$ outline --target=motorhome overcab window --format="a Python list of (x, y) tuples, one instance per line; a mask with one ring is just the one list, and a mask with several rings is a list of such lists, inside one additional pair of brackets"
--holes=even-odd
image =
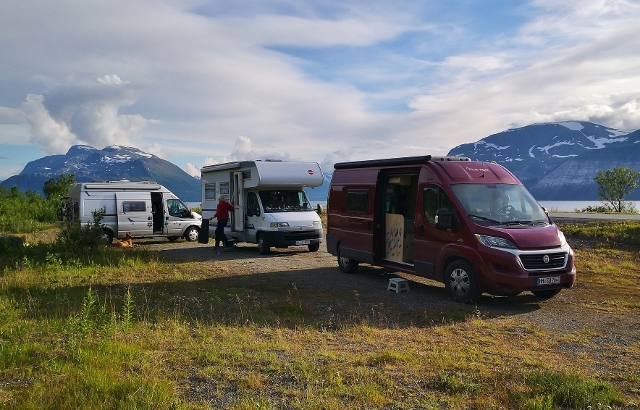
[(474, 219), (479, 225), (524, 224), (546, 224), (550, 223), (548, 216), (537, 202), (522, 185), (508, 184), (457, 184), (450, 187), (469, 217)]

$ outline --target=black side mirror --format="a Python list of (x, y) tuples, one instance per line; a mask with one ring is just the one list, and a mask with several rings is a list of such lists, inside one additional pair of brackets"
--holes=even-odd
[(454, 224), (454, 213), (446, 208), (441, 208), (436, 211), (435, 220), (437, 229), (441, 229), (443, 230), (452, 228)]

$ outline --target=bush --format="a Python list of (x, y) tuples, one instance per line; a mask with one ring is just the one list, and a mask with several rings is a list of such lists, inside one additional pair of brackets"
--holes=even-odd
[(90, 255), (105, 248), (106, 243), (104, 235), (104, 229), (101, 222), (106, 212), (106, 208), (104, 208), (92, 212), (93, 222), (88, 223), (84, 226), (77, 222), (66, 222), (64, 227), (57, 237), (55, 243), (56, 247), (63, 259), (72, 258), (74, 259), (80, 257)]

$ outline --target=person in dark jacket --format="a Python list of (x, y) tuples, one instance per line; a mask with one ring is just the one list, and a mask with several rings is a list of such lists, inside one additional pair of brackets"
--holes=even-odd
[(217, 226), (215, 230), (215, 244), (214, 249), (219, 249), (219, 243), (222, 242), (223, 246), (228, 247), (228, 241), (226, 236), (224, 232), (224, 229), (228, 222), (229, 218), (229, 213), (234, 211), (234, 207), (232, 203), (227, 202), (225, 197), (221, 194), (218, 199), (219, 201), (214, 216), (209, 219), (217, 218)]

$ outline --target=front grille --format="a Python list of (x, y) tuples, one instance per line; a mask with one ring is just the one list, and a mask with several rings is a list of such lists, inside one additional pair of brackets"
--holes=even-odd
[[(523, 266), (527, 271), (554, 270), (557, 269), (561, 269), (565, 267), (568, 255), (566, 252), (558, 252), (556, 253), (524, 254), (519, 256)], [(548, 257), (548, 259), (545, 263), (546, 257)]]
[(293, 241), (313, 239), (318, 239), (322, 236), (315, 230), (310, 231), (291, 231), (286, 233), (284, 237), (285, 241)]

